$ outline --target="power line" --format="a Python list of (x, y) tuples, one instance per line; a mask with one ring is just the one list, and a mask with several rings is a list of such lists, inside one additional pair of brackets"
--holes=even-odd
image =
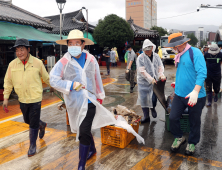
[[(156, 19), (148, 20), (134, 20), (137, 21), (152, 21), (156, 20), (167, 19), (181, 16), (188, 15), (193, 13), (197, 13), (197, 11), (193, 11), (195, 12), (191, 12), (179, 15), (169, 17)], [(206, 8), (205, 10), (207, 10)], [(203, 11), (202, 9), (201, 11)]]

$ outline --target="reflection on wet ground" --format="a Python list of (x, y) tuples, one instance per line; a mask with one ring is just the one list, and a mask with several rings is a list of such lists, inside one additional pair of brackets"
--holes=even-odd
[[(185, 156), (184, 153), (186, 145), (183, 145), (178, 153), (170, 153), (170, 147), (173, 141), (173, 136), (167, 130), (165, 126), (165, 112), (159, 102), (156, 109), (158, 113), (158, 117), (154, 119), (151, 116), (151, 122), (139, 126), (139, 133), (145, 140), (145, 145), (139, 144), (135, 139), (124, 149), (117, 148), (110, 146), (101, 144), (101, 135), (99, 129), (92, 132), (95, 137), (95, 142), (97, 150), (97, 154), (91, 159), (87, 161), (87, 169), (126, 170), (131, 169), (135, 170), (156, 169), (176, 169), (180, 170), (195, 169), (203, 170), (208, 169), (222, 169), (222, 120), (221, 109), (222, 111), (221, 98), (217, 103), (213, 103), (211, 108), (204, 108), (202, 113), (201, 136), (200, 142), (196, 145), (196, 153), (192, 156)], [(28, 136), (27, 125), (23, 123), (22, 116), (0, 124), (0, 169), (20, 169), (24, 170), (35, 169), (68, 169), (77, 169), (78, 163), (78, 142), (75, 142), (75, 134), (70, 133), (70, 128), (66, 124), (66, 120), (65, 111), (59, 111), (55, 105), (43, 108), (41, 118), (48, 123), (47, 133), (43, 140), (38, 139), (37, 146), (38, 144), (37, 154), (29, 159), (27, 153), (29, 143)], [(111, 68), (111, 74), (109, 77), (117, 80), (105, 85), (106, 96), (103, 105), (108, 109), (119, 104), (123, 105), (135, 111), (142, 116), (142, 109), (136, 105), (137, 97), (137, 85), (134, 89), (134, 93), (129, 93), (130, 89), (129, 84), (125, 79), (125, 68), (123, 65), (122, 68)], [(174, 81), (176, 69), (173, 65), (166, 65), (165, 72), (167, 79), (165, 90), (166, 95), (169, 95), (173, 90), (170, 85), (172, 81)], [(105, 67), (101, 67), (101, 72), (104, 73), (102, 77), (105, 81)], [(185, 137), (188, 139), (188, 133), (185, 133)]]

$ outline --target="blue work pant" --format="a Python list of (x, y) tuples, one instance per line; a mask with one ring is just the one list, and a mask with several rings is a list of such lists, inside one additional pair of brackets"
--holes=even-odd
[(200, 138), (201, 117), (203, 107), (205, 106), (206, 98), (207, 97), (199, 98), (198, 99), (196, 105), (195, 105), (192, 107), (188, 106), (188, 100), (190, 99), (185, 99), (184, 97), (180, 97), (175, 94), (172, 104), (171, 112), (169, 117), (170, 123), (170, 130), (172, 134), (173, 134), (175, 138), (181, 138), (183, 134), (183, 132), (180, 127), (180, 119), (186, 108), (188, 107), (189, 120), (190, 124), (190, 132), (188, 142), (189, 144), (193, 144), (195, 145), (199, 142)]

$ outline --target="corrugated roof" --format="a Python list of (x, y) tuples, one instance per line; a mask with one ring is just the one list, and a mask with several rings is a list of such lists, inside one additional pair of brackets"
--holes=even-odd
[(52, 25), (48, 19), (44, 18), (27, 11), (16, 6), (10, 3), (0, 1), (0, 21), (6, 21), (10, 22), (24, 25), (28, 25), (38, 28), (52, 29), (54, 25)]
[(133, 30), (135, 38), (136, 37), (150, 37), (155, 38), (159, 36), (159, 35), (158, 31), (154, 30), (152, 30), (146, 29), (135, 24), (134, 23), (133, 18), (132, 20), (130, 16), (130, 19), (127, 21), (130, 25), (132, 30)]

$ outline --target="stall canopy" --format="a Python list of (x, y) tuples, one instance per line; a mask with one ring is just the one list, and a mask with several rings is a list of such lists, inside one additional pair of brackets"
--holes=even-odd
[[(24, 38), (29, 40), (30, 41), (38, 41), (51, 42), (55, 42), (55, 41), (60, 39), (60, 35), (46, 33), (38, 30), (30, 26), (25, 25), (21, 25), (7, 22), (0, 22), (0, 39), (7, 40), (15, 40), (19, 38)], [(68, 36), (63, 36), (63, 39), (66, 39), (67, 37)]]

